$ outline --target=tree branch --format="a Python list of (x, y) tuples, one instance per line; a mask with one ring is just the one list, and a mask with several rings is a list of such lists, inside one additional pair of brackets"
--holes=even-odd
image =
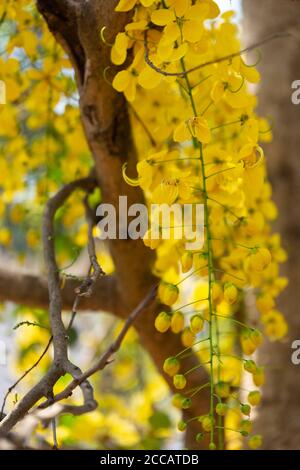
[[(41, 275), (32, 274), (15, 270), (8, 270), (4, 267), (0, 267), (0, 301), (8, 301), (34, 308), (40, 308), (49, 309), (49, 299), (46, 278)], [(80, 310), (103, 311), (112, 313), (118, 316), (122, 317), (126, 314), (117, 301), (116, 292), (117, 291), (115, 275), (109, 275), (96, 280), (93, 292), (90, 297), (82, 297), (80, 305)], [(74, 300), (74, 293), (79, 284), (78, 279), (67, 278), (61, 291), (63, 310), (71, 310)]]

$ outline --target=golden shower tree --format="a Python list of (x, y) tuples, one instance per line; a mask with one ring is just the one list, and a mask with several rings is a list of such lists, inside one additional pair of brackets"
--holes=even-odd
[[(2, 35), (1, 78), (6, 85), (7, 103), (1, 106), (1, 185), (2, 193), (0, 243), (22, 260), (39, 258), (42, 246), (46, 276), (1, 267), (0, 276), (0, 298), (28, 307), (18, 311), (18, 330), (23, 330), (23, 353), (28, 356), (32, 335), (44, 351), (42, 356), (31, 349), (32, 366), (22, 371), (30, 381), (22, 396), (9, 403), (20, 381), (9, 389), (2, 408), (1, 436), (5, 436), (29, 413), (37, 419), (51, 419), (54, 438), (67, 432), (67, 416), (94, 416), (101, 395), (90, 381), (102, 374), (104, 381), (119, 381), (117, 364), (109, 364), (133, 323), (141, 343), (173, 391), (173, 405), (183, 412), (177, 428), (186, 432), (188, 447), (218, 449), (239, 447), (244, 436), (252, 449), (261, 446), (261, 436), (251, 434), (251, 408), (262, 401), (258, 387), (264, 383), (264, 369), (251, 357), (265, 336), (278, 341), (286, 335), (287, 326), (283, 316), (275, 307), (275, 300), (287, 283), (279, 276), (278, 267), (286, 258), (279, 235), (270, 231), (277, 214), (266, 173), (265, 157), (261, 143), (271, 141), (270, 123), (255, 113), (257, 98), (249, 92), (249, 83), (258, 83), (260, 76), (254, 65), (247, 63), (244, 53), (273, 38), (268, 37), (247, 49), (242, 49), (233, 10), (221, 14), (214, 0), (132, 0), (110, 1), (39, 0), (35, 3), (24, 0), (19, 2), (6, 1), (2, 7), (1, 26)], [(112, 203), (119, 219), (119, 196), (127, 196), (127, 204), (178, 204), (182, 211), (185, 205), (202, 205), (204, 212), (204, 245), (197, 249), (187, 250), (185, 237), (178, 238), (176, 228), (183, 228), (174, 215), (170, 227), (160, 226), (158, 240), (150, 228), (141, 239), (116, 239), (107, 241), (109, 256), (104, 254), (105, 247), (94, 243), (97, 230), (96, 205)], [(112, 336), (112, 340), (90, 367), (82, 370), (71, 361), (69, 351), (77, 313), (84, 310), (108, 312), (125, 321)], [(148, 444), (135, 441), (134, 447), (158, 446), (162, 430), (170, 427), (167, 414), (157, 412), (152, 393), (146, 415)], [(106, 430), (96, 443), (105, 448), (107, 435), (117, 427), (103, 419), (114, 408), (115, 421), (123, 413), (116, 397), (110, 395), (102, 406), (97, 426)], [(73, 263), (74, 249), (88, 252), (88, 267), (86, 276), (75, 276), (65, 267)], [(240, 388), (245, 374), (252, 376), (253, 385), (246, 392)], [(248, 303), (255, 298), (257, 311), (248, 318)], [(150, 367), (145, 356), (139, 370)], [(75, 431), (67, 436), (73, 442), (78, 436)], [(132, 408), (137, 407), (137, 396), (132, 396)], [(81, 390), (83, 402), (78, 402), (77, 389)], [(111, 367), (114, 371), (113, 378), (105, 375)], [(167, 228), (170, 232), (169, 240), (162, 236)], [(137, 353), (130, 366), (135, 370)], [(147, 383), (142, 392), (149, 398)], [(151, 380), (161, 381), (152, 371)], [(121, 440), (120, 447), (131, 446)]]

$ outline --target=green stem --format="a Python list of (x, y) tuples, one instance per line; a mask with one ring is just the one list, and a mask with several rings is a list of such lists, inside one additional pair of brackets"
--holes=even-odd
[[(200, 150), (201, 173), (204, 199), (204, 221), (206, 229), (208, 265), (208, 292), (209, 314), (209, 322), (208, 320), (209, 328), (210, 362), (210, 379), (209, 383), (210, 389), (210, 410), (209, 414), (212, 422), (214, 418), (214, 391), (213, 368), (213, 307), (211, 293), (212, 282), (214, 278), (213, 269), (213, 261), (210, 230), (209, 219), (208, 196), (206, 186), (206, 182), (205, 165), (203, 153), (203, 146), (201, 142), (198, 144), (194, 142), (195, 147), (198, 146)], [(192, 89), (188, 75), (185, 73), (186, 69), (184, 59), (180, 59), (182, 70), (185, 74), (184, 77), (186, 84), (189, 94), (190, 102), (195, 118), (198, 114), (194, 98), (192, 93)], [(214, 426), (212, 426), (210, 433), (210, 443), (214, 443)]]

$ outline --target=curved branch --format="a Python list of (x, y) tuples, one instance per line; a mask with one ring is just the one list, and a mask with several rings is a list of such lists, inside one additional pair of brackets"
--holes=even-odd
[(183, 72), (169, 72), (158, 67), (153, 63), (149, 56), (149, 50), (147, 36), (147, 29), (144, 33), (145, 62), (154, 70), (162, 75), (167, 76), (184, 77), (191, 73), (206, 67), (212, 65), (226, 61), (242, 55), (243, 54), (252, 51), (257, 48), (262, 46), (276, 39), (282, 38), (291, 36), (289, 32), (285, 32), (275, 33), (243, 49), (233, 53), (205, 62)]

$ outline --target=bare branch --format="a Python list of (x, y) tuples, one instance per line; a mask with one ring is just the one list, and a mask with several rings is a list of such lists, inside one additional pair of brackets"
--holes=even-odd
[(131, 313), (127, 318), (125, 322), (121, 331), (116, 339), (110, 346), (102, 355), (95, 365), (90, 368), (84, 373), (79, 376), (68, 385), (65, 390), (60, 393), (53, 398), (53, 401), (47, 401), (40, 405), (39, 408), (45, 408), (54, 402), (57, 402), (69, 397), (77, 386), (82, 384), (85, 380), (93, 375), (97, 372), (104, 369), (111, 361), (112, 355), (118, 351), (123, 341), (123, 340), (131, 326), (135, 323), (135, 321), (145, 310), (154, 300), (156, 296), (157, 287), (156, 286), (151, 289), (149, 293)]
[[(0, 435), (6, 435), (17, 422), (21, 420), (37, 401), (44, 396), (51, 399), (53, 396), (53, 387), (57, 380), (66, 372), (72, 372), (75, 377), (74, 366), (69, 362), (67, 352), (68, 340), (67, 333), (61, 318), (62, 311), (59, 272), (55, 257), (55, 249), (54, 218), (57, 210), (74, 191), (79, 188), (87, 191), (95, 188), (95, 180), (91, 178), (85, 178), (68, 184), (60, 189), (54, 196), (49, 199), (46, 205), (43, 218), (43, 244), (45, 261), (48, 271), (48, 283), (50, 306), (50, 320), (54, 350), (54, 360), (49, 370), (41, 380), (19, 401), (15, 407), (0, 423)], [(89, 392), (88, 398), (90, 402), (92, 399)], [(84, 399), (87, 400), (87, 395), (84, 395)]]
[[(41, 275), (24, 272), (0, 267), (0, 301), (8, 301), (34, 308), (41, 308), (48, 309), (49, 305), (47, 282), (46, 278)], [(111, 275), (100, 278), (96, 281), (93, 291), (90, 297), (82, 297), (81, 302), (81, 310), (102, 311), (111, 312), (118, 316), (123, 316), (120, 312), (120, 305), (117, 304), (116, 291), (116, 281), (115, 276)], [(78, 285), (78, 279), (66, 278), (61, 291), (62, 303), (63, 310), (71, 310), (74, 300), (74, 292)]]

